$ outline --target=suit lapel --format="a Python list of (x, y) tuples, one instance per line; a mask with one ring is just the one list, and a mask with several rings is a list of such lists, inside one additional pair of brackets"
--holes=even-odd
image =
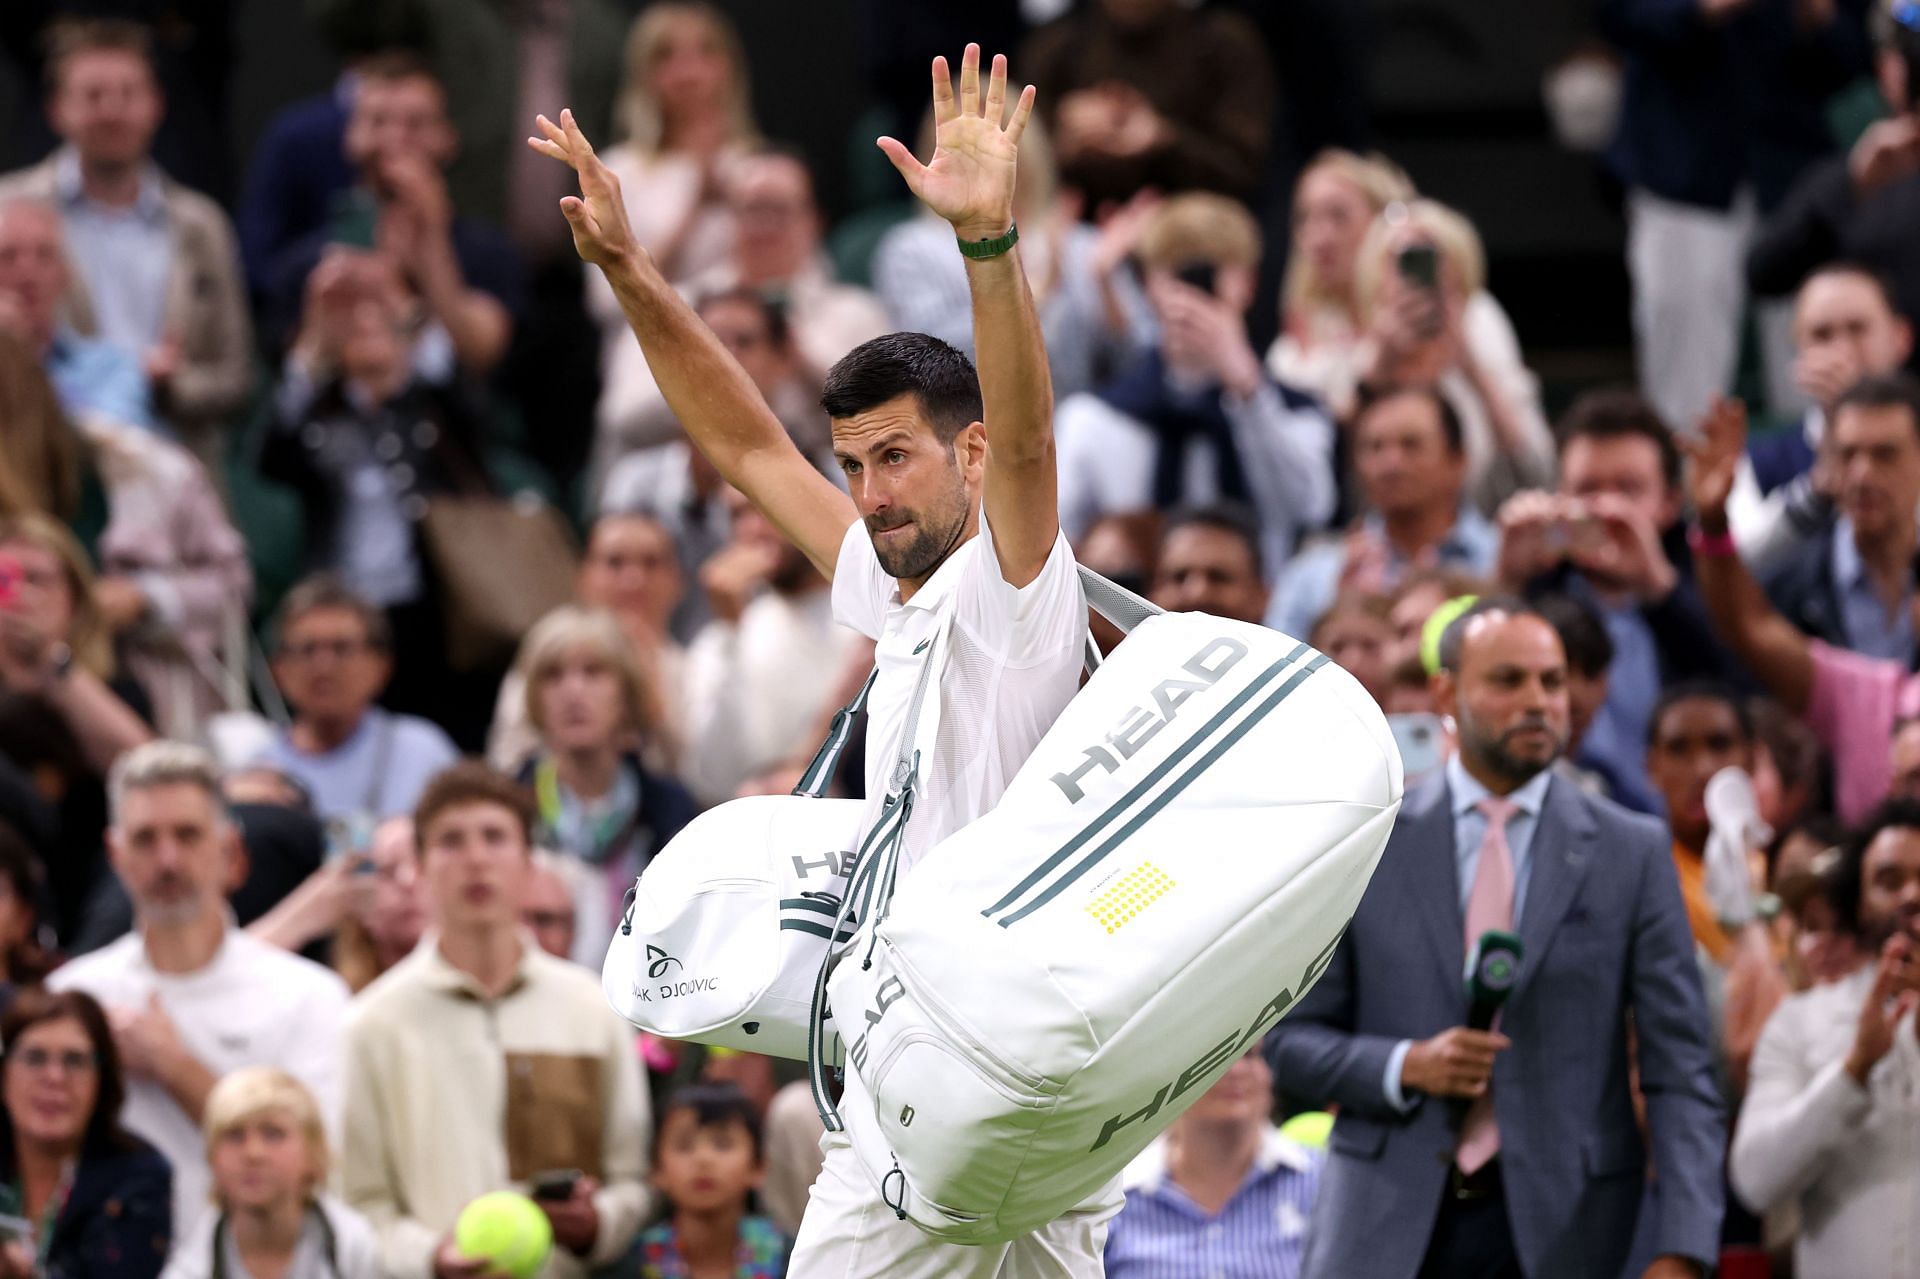
[(1565, 918), (1578, 888), (1594, 859), (1597, 826), (1573, 785), (1557, 776), (1550, 782), (1529, 850), (1530, 867), (1528, 888), (1518, 931), (1525, 949), (1513, 996), (1517, 998), (1530, 983), (1556, 930)]
[(1465, 952), (1464, 931), (1450, 789), (1441, 779), (1427, 785), (1412, 801), (1413, 811), (1409, 822), (1404, 807), (1402, 821), (1408, 825), (1407, 846), (1410, 854), (1407, 875), (1414, 912), (1420, 917), (1442, 971), (1457, 972), (1463, 969)]

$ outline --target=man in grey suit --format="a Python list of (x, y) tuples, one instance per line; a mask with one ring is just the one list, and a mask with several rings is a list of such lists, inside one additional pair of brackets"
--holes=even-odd
[[(1584, 794), (1549, 769), (1566, 742), (1569, 715), (1564, 650), (1551, 624), (1519, 601), (1483, 600), (1447, 629), (1434, 701), (1457, 724), (1459, 752), (1427, 787), (1409, 794), (1366, 896), (1322, 980), (1269, 1037), (1277, 1086), (1292, 1096), (1341, 1108), (1309, 1234), (1304, 1279), (1619, 1279), (1638, 1232), (1656, 1256), (1644, 1279), (1705, 1275), (1718, 1253), (1726, 1125), (1712, 1076), (1710, 1025), (1666, 831), (1655, 822)], [(1493, 1031), (1472, 1031), (1462, 973), (1469, 939), (1489, 930), (1515, 931), (1525, 947), (1518, 975)], [(1628, 1080), (1631, 1018), (1651, 1156), (1643, 1146)]]

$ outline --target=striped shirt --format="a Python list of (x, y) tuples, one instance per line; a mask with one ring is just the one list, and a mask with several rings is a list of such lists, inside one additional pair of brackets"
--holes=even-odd
[(1309, 1220), (1324, 1157), (1282, 1136), (1270, 1127), (1244, 1180), (1218, 1215), (1209, 1215), (1174, 1182), (1167, 1173), (1165, 1138), (1157, 1139), (1126, 1169), (1124, 1206), (1111, 1225), (1104, 1256), (1107, 1279), (1294, 1279), (1299, 1275)]

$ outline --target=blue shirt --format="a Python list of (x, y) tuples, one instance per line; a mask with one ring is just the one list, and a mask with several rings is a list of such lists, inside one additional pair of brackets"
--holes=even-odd
[(376, 706), (368, 710), (357, 727), (338, 747), (319, 755), (295, 749), (284, 729), (257, 758), (257, 762), (281, 770), (304, 786), (312, 796), (315, 812), (323, 820), (362, 814), (378, 819), (411, 813), (430, 778), (459, 759), (459, 751), (441, 729), (425, 719), (394, 714)]
[(163, 337), (167, 285), (174, 258), (168, 210), (158, 168), (149, 162), (143, 171), (134, 205), (122, 208), (100, 204), (84, 194), (78, 153), (66, 146), (55, 160), (56, 197), (68, 246), (68, 256), (85, 285), (95, 318), (97, 335), (139, 363)]
[(1662, 690), (1661, 656), (1652, 630), (1634, 602), (1615, 609), (1599, 599), (1583, 578), (1574, 577), (1569, 588), (1596, 609), (1614, 647), (1607, 698), (1596, 713), (1578, 753), (1579, 762), (1604, 774), (1613, 785), (1612, 799), (1637, 811), (1662, 816), (1664, 804), (1646, 776), (1647, 741), (1652, 712)]
[[(1320, 542), (1296, 555), (1278, 577), (1265, 624), (1297, 639), (1307, 638), (1318, 619), (1333, 605), (1346, 563), (1345, 539)], [(1493, 572), (1499, 549), (1499, 533), (1490, 522), (1471, 507), (1462, 509), (1455, 524), (1436, 546), (1438, 565), (1483, 578)], [(1368, 515), (1362, 525), (1388, 547), (1387, 586), (1395, 587), (1413, 566), (1385, 537), (1384, 523), (1376, 513)]]
[(1104, 1256), (1107, 1279), (1294, 1279), (1298, 1274), (1324, 1157), (1269, 1129), (1242, 1183), (1217, 1216), (1210, 1216), (1166, 1174), (1164, 1138), (1154, 1143), (1127, 1169), (1125, 1204), (1110, 1225)]
[[(1466, 771), (1457, 752), (1444, 766), (1453, 821), (1458, 902), (1463, 920), (1465, 915), (1489, 821), (1477, 806), (1492, 793)], [(1523, 915), (1531, 869), (1531, 844), (1552, 778), (1552, 769), (1542, 771), (1505, 797), (1517, 807), (1504, 828), (1515, 875), (1512, 922), (1516, 931)], [(1401, 1040), (1390, 1054), (1382, 1082), (1384, 1096), (1395, 1109), (1410, 1110), (1414, 1100), (1407, 1098), (1400, 1088), (1401, 1067), (1413, 1041)], [(1466, 951), (1463, 935), (1463, 972)]]
[(1904, 590), (1898, 606), (1889, 613), (1858, 551), (1851, 521), (1842, 515), (1832, 529), (1831, 556), (1832, 579), (1839, 602), (1846, 647), (1854, 652), (1899, 663), (1903, 668), (1912, 665), (1914, 638), (1911, 617), (1911, 588)]
[(45, 370), (65, 411), (71, 416), (98, 414), (118, 422), (148, 430), (158, 430), (152, 411), (148, 382), (139, 364), (118, 348), (106, 342), (88, 338), (64, 330), (56, 336), (46, 358)]

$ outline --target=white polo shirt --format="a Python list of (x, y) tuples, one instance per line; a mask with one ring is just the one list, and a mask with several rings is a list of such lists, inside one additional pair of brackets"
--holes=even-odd
[(881, 566), (864, 523), (855, 521), (843, 540), (832, 587), (835, 620), (876, 641), (877, 680), (869, 700), (865, 768), (868, 802), (876, 806), (885, 795), (923, 661), (933, 649), (915, 651), (935, 634), (942, 608), (952, 608), (952, 624), (939, 677), (937, 708), (930, 690), (923, 716), (938, 715), (931, 760), (925, 758), (902, 866), (907, 868), (938, 841), (991, 809), (1079, 687), (1088, 615), (1071, 549), (1063, 532), (1035, 581), (1016, 589), (1004, 579), (984, 517), (978, 534), (957, 548), (908, 602), (901, 603), (897, 582)]
[[(230, 928), (211, 962), (192, 974), (169, 974), (153, 969), (137, 931), (63, 966), (48, 977), (49, 988), (88, 992), (109, 1012), (142, 1010), (156, 993), (187, 1050), (217, 1078), (243, 1066), (268, 1065), (286, 1070), (313, 1091), (331, 1135), (339, 1132), (344, 1019), (350, 993), (344, 982), (331, 971)], [(174, 1239), (184, 1239), (209, 1202), (210, 1179), (201, 1129), (156, 1081), (129, 1078), (122, 1119), (128, 1129), (153, 1144), (174, 1168)]]

